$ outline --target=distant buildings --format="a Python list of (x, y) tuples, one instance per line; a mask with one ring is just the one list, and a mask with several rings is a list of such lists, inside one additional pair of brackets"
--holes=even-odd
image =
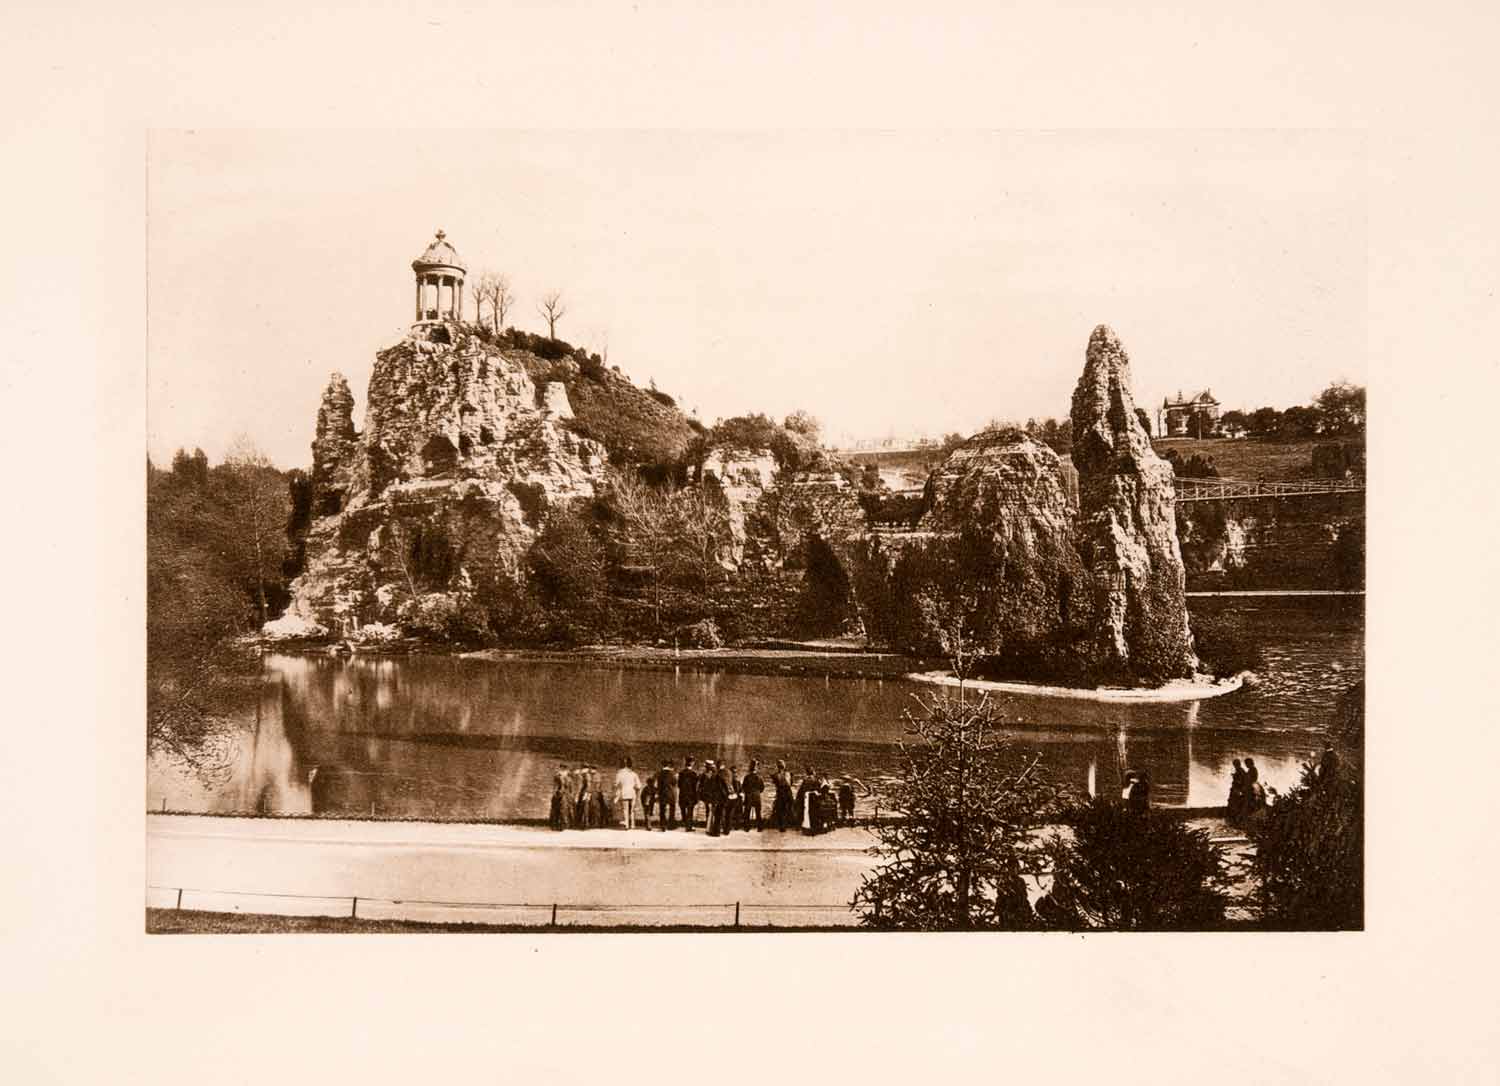
[(1157, 425), (1157, 435), (1163, 437), (1212, 437), (1217, 433), (1220, 405), (1208, 389), (1189, 399), (1179, 390), (1176, 400), (1164, 399), (1158, 414)]

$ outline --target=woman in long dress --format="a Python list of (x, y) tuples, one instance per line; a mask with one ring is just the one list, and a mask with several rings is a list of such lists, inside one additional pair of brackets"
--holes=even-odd
[(575, 802), (575, 826), (579, 829), (585, 829), (590, 828), (591, 822), (590, 818), (593, 794), (588, 770), (586, 767), (580, 775), (578, 796)]
[(601, 786), (597, 771), (593, 771), (591, 780), (594, 799), (593, 825), (600, 828), (609, 828), (612, 823), (612, 814), (610, 798), (607, 790)]
[(565, 800), (565, 781), (566, 771), (565, 767), (559, 767), (554, 776), (554, 789), (551, 799), (549, 813), (549, 824), (553, 830), (560, 831), (565, 828), (564, 808)]

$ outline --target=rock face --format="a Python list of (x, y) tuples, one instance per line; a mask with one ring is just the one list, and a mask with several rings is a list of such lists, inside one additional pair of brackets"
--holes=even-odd
[(1173, 474), (1169, 465), (1155, 454), (1137, 418), (1131, 388), (1128, 357), (1114, 331), (1101, 324), (1090, 336), (1084, 371), (1071, 398), (1072, 458), (1079, 475), (1078, 553), (1094, 582), (1093, 655), (1105, 671), (1152, 680), (1191, 675), (1197, 665), (1184, 600), (1184, 570), (1175, 523)]
[(352, 416), (354, 400), (346, 379), (341, 373), (333, 373), (325, 390), (318, 413), (312, 450), (313, 458), (312, 482), (314, 516), (323, 516), (337, 513), (345, 502), (357, 451), (356, 433)]
[(323, 496), (307, 540), (307, 566), (293, 585), (292, 614), (343, 632), (370, 622), (413, 621), (413, 611), (442, 596), (445, 603), (459, 602), (499, 574), (514, 575), (550, 507), (593, 495), (604, 485), (606, 456), (602, 445), (562, 426), (565, 396), (559, 387), (539, 391), (528, 376), (521, 353), (496, 347), (452, 324), (419, 330), (377, 356), (369, 387), (364, 431), (354, 435), (347, 383), (336, 377), (325, 394), (313, 447), (315, 491)]
[(750, 607), (777, 608), (767, 598), (777, 595), (789, 632), (801, 636), (862, 635), (866, 632), (853, 578), (855, 543), (865, 535), (866, 519), (854, 490), (840, 473), (821, 470), (787, 471), (779, 468), (770, 450), (718, 447), (709, 450), (703, 466), (705, 477), (715, 481), (725, 501), (729, 543), (726, 566), (733, 571), (744, 600)]
[(1013, 428), (981, 432), (953, 451), (928, 480), (924, 513), (914, 533), (883, 538), (880, 550), (895, 597), (888, 625), (899, 641), (921, 654), (984, 656), (1002, 670), (1039, 678), (1080, 679), (1089, 672), (1081, 648), (1089, 624), (1089, 583), (1075, 546), (1075, 510), (1069, 498), (1065, 470), (1054, 450)]

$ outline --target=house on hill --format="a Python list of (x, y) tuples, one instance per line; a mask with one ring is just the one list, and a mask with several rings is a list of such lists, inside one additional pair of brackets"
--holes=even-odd
[(1176, 400), (1164, 399), (1158, 414), (1157, 433), (1163, 437), (1193, 437), (1200, 438), (1213, 436), (1217, 433), (1220, 405), (1208, 389), (1189, 399), (1179, 390)]

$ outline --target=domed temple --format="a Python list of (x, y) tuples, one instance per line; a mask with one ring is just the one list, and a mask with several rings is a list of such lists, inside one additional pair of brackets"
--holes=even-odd
[(466, 267), (453, 246), (446, 239), (445, 232), (439, 228), (433, 241), (411, 265), (416, 279), (415, 325), (462, 320), (463, 290)]

